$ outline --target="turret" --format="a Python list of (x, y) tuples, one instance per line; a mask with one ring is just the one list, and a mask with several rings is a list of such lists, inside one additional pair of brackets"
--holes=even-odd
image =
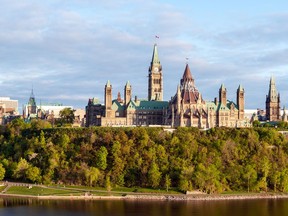
[(128, 80), (124, 88), (124, 102), (126, 106), (127, 106), (127, 105), (131, 99), (132, 95), (132, 89), (129, 81)]
[(219, 102), (224, 106), (228, 105), (227, 104), (227, 98), (226, 94), (227, 92), (225, 87), (224, 84), (222, 84), (219, 90)]
[(111, 117), (112, 105), (112, 85), (111, 85), (109, 80), (108, 80), (105, 86), (105, 117)]
[(242, 85), (239, 85), (238, 89), (237, 90), (237, 98), (238, 114), (238, 119), (242, 120), (243, 118), (244, 120), (244, 108), (245, 104), (244, 99), (244, 87), (243, 89)]

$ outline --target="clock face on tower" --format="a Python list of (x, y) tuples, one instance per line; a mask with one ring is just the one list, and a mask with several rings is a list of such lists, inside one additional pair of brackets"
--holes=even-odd
[(154, 72), (158, 72), (158, 68), (156, 66), (154, 69)]

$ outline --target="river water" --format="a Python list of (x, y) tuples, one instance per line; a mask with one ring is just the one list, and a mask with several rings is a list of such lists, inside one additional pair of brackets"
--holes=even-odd
[(275, 200), (271, 199), (263, 200), (250, 200), (202, 201), (139, 201), (117, 200), (113, 201), (109, 200), (73, 200), (48, 200), (24, 199), (14, 198), (4, 199), (0, 198), (0, 216), (12, 216), (16, 215), (33, 216), (78, 216), (82, 215), (109, 216), (162, 216), (166, 215), (171, 216), (244, 216), (283, 216), (288, 215), (288, 199), (281, 199)]

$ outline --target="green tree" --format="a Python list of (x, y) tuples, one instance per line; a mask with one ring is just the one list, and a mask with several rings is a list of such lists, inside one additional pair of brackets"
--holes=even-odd
[(40, 119), (32, 119), (31, 122), (31, 129), (37, 130), (49, 128), (52, 128), (52, 126), (48, 121)]
[(38, 167), (30, 166), (26, 171), (25, 176), (26, 174), (26, 178), (34, 183), (34, 182), (38, 183), (41, 182), (41, 178), (40, 169)]
[(4, 179), (5, 175), (5, 171), (6, 173), (5, 169), (1, 163), (0, 164), (0, 181)]
[(257, 173), (255, 169), (254, 169), (252, 165), (247, 165), (244, 170), (245, 170), (244, 177), (246, 180), (247, 178), (247, 188), (249, 194), (250, 191), (251, 183), (255, 183), (257, 179)]
[(110, 176), (108, 175), (106, 175), (105, 182), (105, 187), (108, 192), (110, 192), (112, 189), (111, 181), (110, 180)]
[(20, 159), (17, 165), (15, 171), (14, 169), (13, 177), (17, 179), (21, 179), (26, 180), (26, 172), (28, 169), (30, 165), (29, 164), (25, 159), (21, 158)]
[(90, 186), (95, 185), (97, 182), (101, 173), (100, 172), (98, 168), (94, 167), (90, 167), (90, 168), (85, 170), (85, 175), (87, 184)]
[(198, 184), (199, 189), (203, 190), (208, 193), (221, 192), (222, 189), (220, 181), (220, 172), (213, 163), (205, 166), (203, 164), (199, 164), (195, 172), (195, 181), (197, 186)]
[(168, 192), (169, 189), (171, 185), (171, 179), (169, 175), (167, 173), (165, 176), (165, 183), (166, 191)]
[(107, 149), (103, 146), (102, 145), (98, 151), (97, 150), (96, 157), (96, 164), (99, 169), (104, 170), (107, 168), (107, 157), (108, 153)]
[(59, 112), (60, 120), (61, 123), (64, 124), (72, 124), (74, 121), (75, 117), (74, 112), (76, 111), (70, 108), (65, 108)]
[(158, 187), (160, 183), (161, 177), (161, 172), (159, 170), (158, 165), (154, 162), (153, 161), (148, 172), (148, 178), (150, 185), (154, 188)]

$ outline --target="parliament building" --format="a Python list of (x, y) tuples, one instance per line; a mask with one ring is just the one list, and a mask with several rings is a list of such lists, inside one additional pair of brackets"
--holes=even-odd
[(112, 84), (108, 80), (104, 88), (105, 96), (105, 100), (104, 105), (100, 104), (95, 98), (89, 99), (86, 109), (86, 126), (153, 126), (180, 127), (184, 126), (191, 127), (196, 127), (204, 129), (215, 127), (246, 127), (251, 124), (244, 117), (244, 89), (240, 84), (237, 90), (236, 97), (236, 103), (227, 99), (227, 88), (222, 84), (219, 90), (219, 99), (215, 97), (214, 101), (205, 101), (196, 87), (194, 79), (192, 75), (188, 64), (186, 64), (183, 75), (178, 86), (175, 94), (170, 101), (163, 101), (163, 75), (162, 66), (159, 59), (157, 47), (155, 43), (153, 50), (152, 58), (148, 73), (148, 96), (147, 100), (140, 100), (136, 97), (132, 98), (132, 86), (128, 80), (124, 88), (124, 98), (121, 98), (121, 94), (119, 91), (116, 99), (113, 99), (112, 89)]

